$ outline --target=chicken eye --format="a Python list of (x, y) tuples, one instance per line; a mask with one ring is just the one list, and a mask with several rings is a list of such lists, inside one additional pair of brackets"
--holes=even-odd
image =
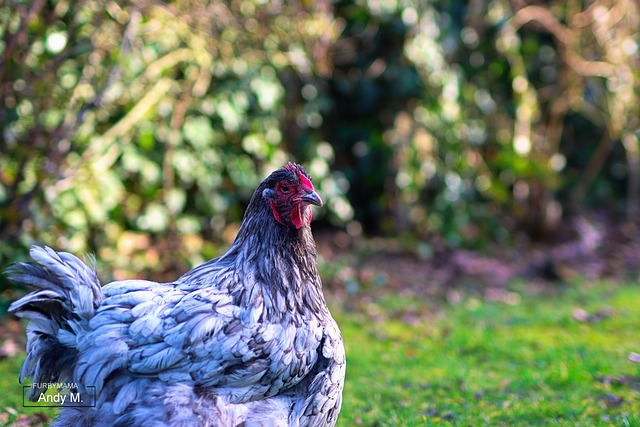
[(291, 192), (291, 187), (287, 185), (280, 185), (280, 187), (279, 188), (282, 193), (286, 194)]

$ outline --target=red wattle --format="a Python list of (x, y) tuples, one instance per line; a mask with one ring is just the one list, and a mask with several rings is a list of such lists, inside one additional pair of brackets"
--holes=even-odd
[(297, 229), (301, 228), (303, 224), (302, 213), (301, 205), (297, 204), (293, 209), (292, 211), (291, 220), (293, 224)]

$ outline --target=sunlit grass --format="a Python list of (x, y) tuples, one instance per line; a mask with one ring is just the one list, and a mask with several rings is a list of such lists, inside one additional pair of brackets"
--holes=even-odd
[[(463, 426), (640, 426), (640, 365), (628, 360), (631, 353), (640, 353), (640, 286), (590, 285), (584, 284), (564, 287), (538, 296), (528, 296), (522, 291), (516, 304), (490, 303), (477, 298), (465, 297), (458, 303), (429, 304), (417, 298), (388, 295), (363, 304), (360, 309), (350, 312), (333, 308), (344, 335), (348, 356), (347, 378), (339, 427), (358, 426), (410, 426), (440, 425)], [(14, 421), (17, 415), (44, 412), (51, 416), (55, 411), (22, 407), (22, 387), (17, 380), (22, 355), (0, 362), (0, 413), (8, 413), (8, 421)], [(576, 319), (576, 309), (593, 317), (582, 320)]]
[[(385, 318), (383, 314), (397, 306), (401, 297), (383, 298), (376, 302), (380, 319), (362, 315), (344, 314), (337, 316), (345, 337), (348, 357), (348, 367), (343, 409), (338, 426), (363, 425), (367, 426), (482, 425), (639, 425), (640, 366), (627, 360), (630, 352), (640, 352), (640, 287), (613, 287), (601, 285), (580, 291), (578, 287), (569, 287), (550, 295), (535, 297), (522, 296), (519, 304), (489, 303), (471, 298), (432, 314), (425, 312), (422, 318), (410, 325), (393, 318)], [(590, 313), (605, 312), (605, 317), (579, 322), (572, 313), (578, 308)], [(417, 304), (416, 299), (406, 299), (406, 306), (411, 307)]]

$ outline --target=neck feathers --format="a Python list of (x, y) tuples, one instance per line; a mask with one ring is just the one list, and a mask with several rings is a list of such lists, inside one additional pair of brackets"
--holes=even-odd
[[(323, 313), (324, 301), (321, 283), (316, 266), (317, 251), (309, 225), (304, 225), (299, 229), (278, 223), (273, 216), (267, 201), (263, 200), (257, 204), (254, 196), (232, 247), (225, 257), (230, 256), (235, 257), (236, 270), (248, 273), (245, 278), (240, 280), (241, 285), (238, 290), (238, 295), (253, 295), (253, 292), (244, 292), (248, 287), (261, 286), (267, 315), (279, 317), (294, 312)], [(253, 280), (246, 280), (249, 276)]]
[(259, 319), (264, 315), (271, 319), (292, 319), (297, 322), (303, 322), (310, 317), (325, 318), (328, 314), (316, 265), (317, 252), (309, 225), (305, 224), (298, 229), (280, 223), (274, 218), (268, 201), (261, 197), (262, 190), (258, 188), (248, 207), (233, 245), (224, 255), (199, 266), (184, 275), (178, 282), (186, 289), (192, 289), (211, 286), (226, 290), (233, 296), (235, 304), (241, 307), (260, 309)]

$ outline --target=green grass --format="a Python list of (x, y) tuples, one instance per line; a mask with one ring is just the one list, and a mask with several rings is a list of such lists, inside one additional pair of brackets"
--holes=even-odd
[[(447, 306), (435, 315), (424, 314), (417, 325), (410, 326), (397, 319), (402, 315), (384, 318), (384, 313), (395, 312), (402, 306), (409, 313), (424, 303), (414, 298), (386, 297), (371, 304), (374, 315), (341, 314), (337, 316), (345, 337), (348, 364), (343, 408), (338, 426), (414, 426), (437, 425), (468, 426), (541, 426), (611, 426), (640, 425), (640, 366), (627, 360), (630, 352), (640, 352), (640, 286), (610, 287), (603, 285), (580, 292), (574, 287), (543, 297), (522, 297), (517, 305), (486, 303), (476, 299), (469, 299), (455, 306)], [(577, 307), (592, 313), (614, 310), (601, 321), (583, 322), (574, 319), (572, 312)]]
[[(426, 308), (426, 302), (416, 298), (388, 295), (362, 304), (361, 309), (353, 312), (333, 310), (344, 334), (348, 358), (347, 378), (339, 427), (358, 426), (542, 426), (640, 426), (640, 365), (629, 361), (630, 352), (640, 353), (640, 286), (602, 284), (590, 287), (584, 284), (533, 297), (522, 294), (517, 304), (491, 303), (469, 297), (454, 305), (444, 303), (436, 310)], [(22, 407), (22, 389), (17, 380), (21, 357), (0, 361), (0, 412), (10, 412), (9, 420), (16, 420), (12, 408), (19, 414), (30, 414), (44, 410)], [(578, 321), (572, 313), (578, 308), (590, 314), (606, 313), (595, 321)]]
[[(14, 422), (21, 416), (32, 416), (36, 414), (43, 414), (52, 419), (58, 411), (54, 408), (47, 408), (27, 407), (23, 406), (23, 386), (19, 383), (18, 379), (20, 368), (25, 357), (24, 353), (12, 358), (0, 360), (0, 426)], [(34, 405), (27, 401), (26, 405)]]

